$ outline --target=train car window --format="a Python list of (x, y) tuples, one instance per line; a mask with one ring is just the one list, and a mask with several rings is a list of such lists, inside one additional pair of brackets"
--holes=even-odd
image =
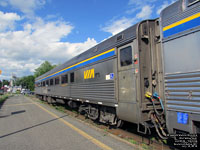
[(62, 76), (62, 82), (61, 80), (62, 84), (67, 83), (68, 83), (68, 74)]
[(59, 77), (58, 77), (56, 78), (55, 79), (55, 85), (59, 84)]
[(45, 81), (43, 81), (43, 86), (45, 86)]
[(73, 83), (74, 81), (74, 72), (72, 73), (70, 73), (70, 82)]
[(187, 0), (187, 5), (190, 6), (196, 3), (196, 2), (200, 2), (200, 0)]
[(50, 85), (53, 85), (53, 79), (50, 79)]
[(47, 80), (46, 83), (47, 87), (49, 84), (49, 80)]
[(129, 46), (120, 50), (120, 62), (121, 66), (127, 66), (131, 64), (132, 64), (132, 50), (131, 46)]
[(95, 78), (99, 78), (100, 77), (100, 73), (95, 73)]

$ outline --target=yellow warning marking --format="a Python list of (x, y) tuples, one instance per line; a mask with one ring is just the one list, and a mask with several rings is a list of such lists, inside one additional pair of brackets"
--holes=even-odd
[(37, 103), (34, 102), (35, 106), (36, 105), (43, 110), (49, 114), (65, 124), (66, 125), (68, 126), (77, 132), (81, 135), (86, 138), (90, 141), (104, 150), (112, 150), (112, 148), (108, 146), (96, 139), (89, 135), (85, 132), (79, 129), (68, 122), (62, 118), (61, 118), (55, 114), (43, 107)]

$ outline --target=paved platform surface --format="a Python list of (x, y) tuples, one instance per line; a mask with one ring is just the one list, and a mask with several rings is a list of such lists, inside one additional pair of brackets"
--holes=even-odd
[(105, 132), (96, 130), (88, 125), (77, 120), (48, 106), (34, 101), (27, 97), (20, 95), (16, 95), (6, 100), (4, 104), (0, 108), (0, 150), (98, 150), (102, 149), (109, 150), (131, 150), (135, 149), (134, 147), (117, 139), (105, 134)]

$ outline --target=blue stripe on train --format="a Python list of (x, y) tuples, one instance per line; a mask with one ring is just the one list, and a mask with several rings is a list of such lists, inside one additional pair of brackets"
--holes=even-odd
[(187, 22), (172, 28), (165, 31), (163, 33), (164, 38), (165, 38), (172, 35), (179, 33), (192, 28), (196, 27), (200, 25), (200, 17), (196, 18)]

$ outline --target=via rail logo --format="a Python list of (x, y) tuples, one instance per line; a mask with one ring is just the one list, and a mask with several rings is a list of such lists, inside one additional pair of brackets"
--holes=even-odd
[(84, 79), (89, 79), (94, 78), (94, 69), (95, 68), (84, 71)]

